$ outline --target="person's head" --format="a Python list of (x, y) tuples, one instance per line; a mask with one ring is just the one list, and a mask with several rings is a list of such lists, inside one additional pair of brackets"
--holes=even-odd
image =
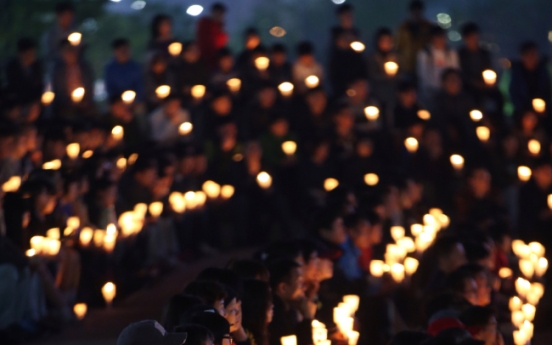
[(540, 60), (539, 52), (538, 47), (536, 43), (532, 41), (527, 41), (522, 44), (519, 49), (520, 53), (520, 57), (524, 68), (530, 71), (534, 70), (538, 67)]
[(227, 11), (227, 9), (225, 5), (221, 3), (214, 3), (211, 7), (211, 18), (216, 21), (218, 22), (222, 22), (224, 20), (224, 16)]
[(267, 109), (267, 108), (271, 108), (275, 103), (277, 99), (277, 91), (275, 87), (270, 83), (266, 83), (268, 84), (261, 85), (257, 93), (257, 98), (261, 107)]
[(283, 138), (284, 137), (288, 134), (289, 130), (289, 122), (284, 116), (280, 115), (279, 116), (275, 116), (272, 120), (271, 118), (270, 127), (270, 132), (275, 136), (279, 138)]
[(102, 206), (107, 207), (114, 206), (117, 198), (117, 187), (116, 183), (106, 178), (102, 178), (94, 182), (93, 185), (94, 194), (96, 199)]
[(241, 279), (246, 280), (250, 279), (253, 280), (258, 280), (268, 282), (269, 278), (269, 274), (268, 270), (264, 264), (260, 261), (249, 259), (245, 259), (243, 260), (237, 260), (230, 263), (229, 268), (235, 272)]
[(497, 322), (494, 311), (491, 307), (478, 306), (474, 306), (469, 308), (461, 313), (459, 318), (474, 339), (480, 340), (485, 342), (485, 345), (491, 345), (495, 344), (497, 337)]
[[(222, 316), (218, 314), (215, 310), (211, 309), (200, 311), (192, 315), (185, 320), (184, 325), (189, 324), (193, 324), (200, 325), (206, 328), (213, 334), (214, 340), (214, 345), (232, 345), (232, 339), (230, 333), (230, 326), (227, 320)], [(180, 330), (180, 326), (176, 329)]]
[(28, 189), (30, 193), (33, 207), (36, 212), (42, 215), (46, 215), (50, 214), (54, 211), (56, 204), (56, 192), (55, 185), (51, 181), (44, 179), (39, 179), (35, 181), (30, 181), (28, 184)]
[(196, 42), (194, 41), (188, 41), (183, 43), (182, 56), (183, 60), (189, 63), (195, 63), (200, 60), (201, 56), (199, 48)]
[(456, 96), (462, 92), (462, 80), (460, 72), (457, 69), (449, 68), (442, 72), (441, 79), (442, 87), (445, 92), (450, 95)]
[(381, 52), (388, 53), (392, 51), (394, 46), (393, 37), (392, 31), (388, 28), (384, 27), (386, 28), (379, 28), (376, 33), (375, 36), (374, 42), (377, 50)]
[(474, 305), (478, 305), (478, 293), (477, 284), (473, 275), (469, 270), (464, 269), (464, 267), (460, 267), (448, 274), (446, 281), (446, 286), (447, 290), (463, 298), (471, 304)]
[(285, 45), (281, 43), (277, 43), (271, 46), (270, 52), (271, 56), (271, 60), (270, 64), (274, 66), (282, 66), (286, 62), (287, 56), (287, 49)]
[(177, 116), (179, 112), (181, 109), (181, 102), (180, 97), (176, 94), (170, 94), (170, 95), (163, 99), (163, 111), (165, 115), (166, 116), (170, 119), (172, 119)]
[(209, 329), (204, 326), (196, 324), (185, 324), (177, 327), (177, 332), (187, 333), (187, 336), (185, 344), (188, 345), (214, 345), (215, 341), (214, 335)]
[(413, 107), (417, 104), (417, 93), (415, 85), (409, 82), (401, 82), (398, 87), (398, 99), (402, 107), (409, 109)]
[(166, 59), (162, 54), (158, 53), (153, 56), (151, 60), (149, 65), (150, 71), (154, 73), (155, 74), (160, 74), (164, 73), (167, 69), (167, 63)]
[(470, 22), (463, 25), (461, 29), (462, 38), (466, 47), (470, 50), (474, 51), (479, 48), (479, 33), (480, 31), (478, 25), (472, 22)]
[(346, 29), (350, 29), (353, 28), (354, 24), (354, 9), (352, 5), (348, 4), (343, 4), (339, 6), (338, 6), (336, 10), (336, 14), (338, 18), (341, 27)]
[(123, 64), (129, 61), (131, 57), (130, 43), (128, 39), (124, 38), (118, 38), (114, 40), (113, 40), (111, 45), (113, 52), (114, 57), (117, 62), (121, 64)]
[(382, 235), (381, 229), (377, 227), (373, 228), (368, 219), (368, 218), (358, 213), (349, 215), (344, 219), (344, 224), (347, 230), (349, 236), (357, 248), (362, 249), (367, 249), (376, 244), (380, 243)]
[(269, 284), (265, 282), (257, 280), (245, 280), (243, 286), (244, 292), (242, 302), (242, 323), (244, 328), (253, 333), (255, 340), (259, 340), (261, 345), (267, 345), (268, 337), (268, 331), (267, 326), (272, 321), (273, 315), (273, 306), (271, 290)]
[(465, 251), (463, 245), (457, 237), (450, 235), (445, 235), (436, 239), (434, 246), (439, 267), (444, 273), (449, 273), (455, 270), (461, 266), (466, 263)]
[(431, 44), (435, 49), (442, 50), (446, 49), (447, 45), (447, 40), (446, 31), (442, 28), (439, 26), (433, 26), (430, 31), (430, 42)]
[(79, 59), (79, 53), (78, 48), (72, 45), (71, 44), (68, 40), (69, 39), (63, 39), (60, 43), (59, 45), (60, 53), (62, 59), (66, 64), (73, 65), (77, 63)]
[(234, 66), (234, 59), (232, 53), (230, 49), (225, 47), (218, 51), (218, 65), (220, 70), (225, 73), (229, 73), (233, 70)]
[(314, 47), (312, 43), (307, 41), (302, 41), (304, 42), (299, 43), (297, 47), (298, 62), (303, 65), (308, 66), (312, 66), (315, 62), (314, 51)]
[(469, 183), (470, 189), (472, 193), (476, 198), (480, 199), (485, 197), (489, 192), (491, 188), (491, 175), (489, 171), (484, 167), (479, 167), (474, 169), (473, 169), (470, 175), (469, 179)]
[(318, 233), (323, 239), (331, 243), (336, 244), (343, 244), (347, 240), (347, 236), (345, 228), (343, 223), (343, 219), (339, 211), (334, 209), (330, 209), (328, 210), (324, 210), (320, 215), (316, 225), (315, 226)]
[[(477, 291), (477, 302), (473, 305), (482, 306), (488, 306), (491, 302), (491, 283), (489, 280), (488, 271), (486, 267), (480, 264), (476, 263), (469, 263), (461, 268), (466, 271), (473, 278), (476, 283)], [(490, 256), (488, 251), (486, 251), (487, 256)]]
[(334, 116), (334, 121), (336, 129), (340, 134), (348, 133), (353, 130), (354, 124), (354, 115), (351, 108), (346, 105), (342, 105), (336, 109)]
[(163, 14), (158, 14), (152, 19), (151, 26), (151, 35), (154, 40), (166, 40), (172, 38), (172, 20), (170, 16)]
[(244, 34), (244, 43), (246, 50), (253, 50), (259, 46), (261, 42), (261, 39), (259, 33), (257, 29), (252, 27), (248, 27), (250, 28), (247, 28)]
[(19, 59), (24, 66), (29, 66), (36, 61), (36, 45), (35, 41), (29, 38), (20, 38), (17, 43), (17, 51)]
[(211, 102), (211, 108), (217, 115), (221, 116), (225, 116), (230, 114), (232, 110), (232, 99), (229, 93), (225, 91), (221, 91), (213, 95), (213, 98)]
[(304, 296), (304, 280), (301, 266), (295, 261), (287, 259), (279, 259), (268, 264), (268, 268), (270, 273), (270, 284), (273, 293), (279, 297), (284, 303), (290, 303)]
[(549, 189), (552, 185), (552, 163), (551, 163), (545, 159), (540, 159), (536, 164), (533, 169), (532, 176), (534, 180), (539, 188), (545, 190)]
[(356, 153), (358, 157), (365, 158), (372, 156), (374, 148), (373, 141), (368, 138), (360, 138), (356, 145)]
[(156, 160), (149, 157), (140, 155), (132, 167), (133, 171), (133, 176), (135, 181), (144, 187), (152, 189), (157, 179), (157, 167)]
[(182, 345), (186, 343), (187, 333), (168, 333), (157, 321), (151, 320), (145, 320), (130, 324), (124, 329), (119, 336), (117, 341), (117, 345), (149, 345), (154, 344), (177, 345)]
[(113, 95), (109, 100), (109, 111), (111, 115), (124, 123), (127, 123), (131, 121), (133, 117), (133, 114), (129, 105), (123, 101), (121, 95)]
[(60, 27), (64, 30), (68, 30), (72, 24), (74, 19), (75, 12), (75, 8), (71, 1), (63, 1), (65, 2), (58, 3), (55, 8), (57, 22), (59, 27)]
[(180, 324), (181, 318), (192, 308), (203, 304), (203, 301), (199, 297), (183, 294), (177, 294), (171, 298), (165, 308), (163, 320), (163, 325), (166, 329), (170, 331)]
[(367, 79), (362, 78), (358, 78), (350, 83), (347, 93), (352, 101), (357, 103), (357, 104), (361, 102), (365, 102), (369, 96), (370, 91), (370, 87)]
[(226, 311), (224, 303), (227, 296), (228, 296), (226, 291), (223, 285), (217, 282), (213, 281), (194, 281), (187, 286), (184, 290), (184, 293), (200, 298), (204, 304), (210, 307), (215, 309), (220, 315), (224, 316), (226, 315)]
[(324, 112), (326, 108), (328, 103), (328, 99), (326, 93), (321, 87), (319, 87), (308, 90), (305, 96), (306, 103), (309, 109), (311, 114), (315, 116), (320, 115)]
[(69, 176), (66, 176), (63, 180), (63, 196), (66, 201), (70, 202), (74, 202), (79, 196), (79, 189), (80, 185), (81, 177), (77, 175), (73, 175)]
[(320, 164), (324, 162), (328, 158), (329, 154), (329, 149), (330, 147), (329, 142), (323, 139), (320, 139), (311, 144), (310, 154), (312, 161), (316, 163), (316, 164)]
[(423, 2), (420, 0), (415, 0), (411, 1), (408, 8), (409, 12), (409, 16), (411, 21), (417, 22), (423, 19), (424, 11), (425, 7)]

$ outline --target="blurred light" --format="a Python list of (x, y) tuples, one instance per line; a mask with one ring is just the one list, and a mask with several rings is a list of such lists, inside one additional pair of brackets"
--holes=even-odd
[(92, 150), (88, 150), (84, 152), (83, 151), (82, 157), (86, 159), (92, 157), (93, 153), (93, 151)]
[(448, 37), (451, 41), (456, 42), (461, 40), (461, 36), (459, 32), (457, 31), (451, 31), (448, 33)]
[(193, 125), (189, 122), (183, 122), (179, 127), (179, 134), (182, 135), (187, 135), (192, 131), (193, 127)]
[(552, 41), (552, 31), (549, 31), (548, 34), (548, 39), (551, 43)]
[(449, 24), (451, 23), (451, 19), (450, 15), (449, 15), (445, 13), (441, 13), (437, 14), (437, 21), (441, 24)]
[(279, 26), (272, 27), (269, 31), (270, 34), (275, 37), (282, 37), (286, 35), (286, 30)]
[(350, 46), (354, 51), (359, 52), (363, 52), (365, 50), (365, 46), (362, 42), (356, 41), (355, 41), (351, 43)]
[(499, 61), (500, 66), (504, 69), (508, 69), (511, 68), (511, 61), (509, 59), (505, 58), (501, 58)]
[(317, 76), (313, 75), (310, 75), (312, 76), (308, 76), (305, 80), (305, 83), (308, 88), (314, 88), (318, 86), (319, 84), (319, 79)]
[(192, 5), (187, 8), (186, 13), (191, 16), (196, 16), (200, 15), (203, 11), (203, 7), (200, 5), (195, 4), (197, 5)]
[(128, 104), (132, 103), (134, 101), (136, 94), (136, 92), (131, 90), (124, 91), (121, 97), (124, 102)]
[(112, 2), (119, 2), (122, 0), (109, 0)]
[(130, 6), (132, 9), (137, 10), (141, 10), (146, 6), (146, 2), (142, 0), (137, 0), (139, 1), (134, 1)]
[(333, 3), (339, 5), (339, 4), (343, 4), (346, 0), (332, 0)]
[(470, 111), (470, 117), (474, 122), (478, 122), (478, 121), (482, 120), (483, 116), (482, 112), (478, 110), (474, 109), (475, 110)]
[(422, 109), (417, 112), (418, 117), (423, 120), (430, 120), (431, 116), (430, 112)]
[(73, 32), (68, 36), (68, 40), (72, 46), (78, 46), (80, 43), (82, 38), (82, 34), (78, 32)]
[(177, 56), (181, 53), (182, 49), (182, 44), (179, 42), (172, 42), (168, 47), (168, 52), (173, 56)]

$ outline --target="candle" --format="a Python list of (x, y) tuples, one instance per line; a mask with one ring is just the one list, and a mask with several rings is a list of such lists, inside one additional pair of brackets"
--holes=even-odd
[(70, 34), (69, 34), (67, 38), (71, 45), (74, 46), (78, 46), (80, 43), (82, 38), (82, 34), (78, 32), (74, 32)]
[[(515, 345), (525, 345), (529, 339), (528, 339), (527, 335), (524, 330), (517, 330), (513, 332), (513, 336)], [(521, 324), (517, 325), (519, 327), (523, 323), (519, 323)]]
[(353, 330), (354, 324), (354, 319), (351, 317), (350, 317), (346, 316), (348, 317), (343, 317), (336, 322), (338, 325), (341, 332), (346, 334), (351, 331)]
[(232, 197), (234, 193), (235, 190), (233, 186), (231, 185), (223, 185), (221, 189), (221, 197), (224, 199), (228, 199)]
[(503, 279), (511, 277), (513, 274), (512, 270), (510, 268), (506, 267), (502, 267), (501, 269), (500, 267), (499, 274), (498, 272), (499, 277)]
[(45, 238), (43, 244), (43, 249), (42, 253), (46, 255), (54, 256), (58, 254), (61, 247), (61, 242), (58, 240), (49, 238)]
[(478, 110), (474, 110), (470, 111), (470, 117), (474, 122), (478, 122), (478, 121), (482, 120), (483, 116), (482, 112)]
[(324, 189), (329, 192), (330, 191), (331, 191), (339, 186), (339, 181), (334, 178), (326, 178), (324, 182)]
[(476, 129), (476, 134), (479, 140), (480, 140), (483, 142), (487, 142), (490, 137), (490, 130), (488, 127), (484, 126), (478, 126)]
[(537, 264), (535, 268), (535, 272), (538, 277), (542, 277), (546, 273), (548, 266), (548, 261), (546, 258), (542, 257), (540, 259), (539, 257)]
[(86, 159), (92, 157), (93, 153), (93, 151), (91, 150), (85, 150), (87, 151), (83, 152), (82, 157)]
[(530, 249), (525, 244), (522, 240), (517, 239), (512, 241), (512, 250), (516, 256), (521, 257), (523, 257), (525, 253), (525, 251), (530, 251)]
[(191, 88), (191, 94), (194, 99), (200, 99), (204, 96), (206, 91), (206, 87), (203, 85), (196, 85)]
[(66, 152), (69, 158), (73, 159), (73, 160), (77, 158), (79, 154), (80, 150), (80, 146), (79, 143), (71, 143), (66, 146)]
[(423, 217), (423, 222), (425, 226), (432, 225), (436, 225), (437, 223), (437, 222), (434, 216), (430, 214), (425, 214)]
[(525, 320), (522, 325), (521, 328), (527, 335), (528, 339), (532, 338), (534, 330), (534, 326), (530, 321), (526, 320)]
[(516, 279), (515, 286), (517, 293), (522, 297), (527, 296), (525, 295), (529, 292), (530, 286), (530, 282), (520, 277)]
[(206, 194), (202, 191), (198, 191), (196, 192), (195, 193), (195, 202), (198, 208), (204, 206), (205, 203), (207, 198)]
[(152, 216), (156, 218), (160, 216), (163, 210), (163, 203), (158, 201), (150, 204), (148, 208), (149, 212)]
[(179, 42), (172, 42), (168, 47), (168, 52), (173, 56), (179, 56), (182, 50), (182, 44)]
[(549, 194), (547, 198), (548, 206), (552, 211), (552, 194)]
[(457, 154), (454, 154), (450, 156), (450, 161), (452, 165), (455, 170), (459, 170), (463, 169), (464, 163), (464, 159), (461, 155)]
[(370, 121), (374, 121), (378, 119), (379, 115), (379, 110), (377, 107), (373, 106), (369, 106), (364, 109), (364, 110), (366, 118)]
[(530, 304), (532, 305), (536, 305), (539, 303), (540, 297), (536, 294), (534, 293), (530, 290), (526, 297), (526, 301)]
[(256, 177), (258, 183), (261, 188), (266, 189), (270, 188), (270, 187), (272, 183), (272, 177), (266, 172), (262, 171), (257, 175), (257, 179)]
[(517, 172), (518, 170), (518, 176), (521, 181), (526, 182), (530, 180), (532, 173), (532, 172), (530, 168), (526, 166), (519, 166)]
[(516, 296), (514, 296), (509, 299), (509, 308), (511, 312), (521, 310), (522, 304), (522, 302), (520, 298)]
[(383, 275), (384, 271), (383, 265), (384, 267), (384, 262), (380, 260), (372, 260), (370, 263), (370, 274), (375, 277), (380, 277)]
[(113, 300), (116, 295), (116, 288), (115, 284), (111, 282), (107, 282), (102, 288), (102, 293), (103, 297), (106, 302), (107, 305), (110, 306)]
[(534, 267), (532, 262), (531, 261), (522, 259), (522, 260), (519, 261), (519, 266), (520, 270), (524, 276), (528, 279), (531, 279), (534, 273)]
[(282, 143), (281, 148), (282, 146), (282, 151), (287, 155), (292, 155), (296, 152), (297, 146), (297, 144), (293, 141), (286, 141)]
[(288, 82), (284, 82), (280, 84), (279, 84), (278, 88), (283, 97), (287, 97), (291, 96), (293, 92), (294, 86), (292, 83)]
[(60, 229), (58, 228), (52, 228), (46, 231), (46, 237), (50, 239), (59, 240), (60, 238)]
[(103, 245), (105, 236), (106, 234), (104, 230), (102, 230), (98, 229), (94, 231), (93, 238), (94, 245), (97, 247), (101, 247)]
[(359, 337), (359, 332), (351, 330), (347, 333), (348, 339), (348, 345), (357, 345), (357, 344)]
[(419, 263), (417, 259), (411, 257), (407, 257), (404, 261), (404, 263), (406, 274), (410, 276), (413, 275), (416, 271), (419, 265)]
[(124, 135), (124, 130), (122, 126), (118, 125), (112, 128), (112, 136), (115, 141), (120, 141), (123, 139)]
[(541, 148), (541, 145), (539, 141), (534, 139), (532, 139), (528, 141), (528, 150), (533, 156), (537, 156), (540, 152)]
[(42, 94), (41, 101), (45, 106), (46, 106), (52, 103), (55, 97), (55, 93), (51, 91), (46, 91)]
[(545, 112), (546, 106), (546, 104), (544, 100), (539, 98), (536, 98), (532, 100), (532, 104), (535, 111), (539, 113), (541, 113)]
[(404, 227), (400, 226), (392, 226), (390, 230), (391, 235), (394, 240), (397, 241), (404, 237), (405, 235), (405, 231)]
[(186, 204), (187, 209), (193, 209), (197, 207), (196, 194), (195, 196), (196, 193), (192, 191), (191, 191), (184, 193), (184, 197)]
[(78, 320), (82, 320), (85, 316), (87, 312), (87, 305), (84, 303), (78, 303), (74, 305), (73, 310)]
[(78, 103), (82, 101), (83, 98), (85, 93), (85, 89), (83, 87), (79, 87), (74, 90), (73, 91), (71, 95), (72, 99), (72, 100), (74, 103)]
[(221, 192), (221, 186), (215, 182), (210, 180), (203, 182), (202, 189), (209, 198), (214, 199), (218, 198)]
[(522, 311), (525, 319), (532, 322), (535, 316), (536, 311), (536, 307), (532, 305), (527, 303), (522, 306)]
[(387, 75), (391, 77), (395, 76), (397, 74), (399, 66), (398, 65), (398, 64), (392, 61), (387, 61), (389, 62), (384, 63), (384, 68)]
[(226, 83), (230, 91), (234, 93), (238, 93), (240, 91), (241, 85), (241, 80), (238, 78), (230, 78)]
[(407, 252), (410, 253), (415, 251), (416, 250), (414, 242), (412, 238), (408, 237), (403, 237), (397, 241), (398, 246), (403, 249)]
[(47, 162), (46, 162), (42, 165), (42, 169), (47, 170), (57, 170), (61, 168), (61, 162), (58, 158), (54, 160)]
[(416, 237), (420, 235), (422, 233), (423, 229), (423, 225), (419, 224), (412, 224), (411, 227), (411, 234)]
[(512, 320), (512, 324), (514, 324), (514, 326), (519, 327), (523, 324), (524, 319), (524, 315), (522, 311), (520, 310), (515, 310), (517, 311), (513, 311), (511, 315)]
[(544, 285), (540, 283), (536, 282), (532, 283), (531, 282), (530, 292), (531, 294), (535, 294), (538, 298), (541, 298), (543, 296), (544, 292)]
[(418, 110), (417, 115), (420, 119), (425, 120), (430, 120), (431, 116), (430, 112), (426, 110)]
[(326, 340), (327, 338), (327, 334), (328, 332), (326, 328), (320, 328), (313, 328), (312, 331), (314, 344), (318, 344), (321, 342)]
[(193, 125), (189, 122), (183, 122), (179, 127), (179, 134), (184, 136), (190, 134), (193, 129)]
[(82, 246), (85, 247), (89, 245), (94, 235), (94, 231), (90, 228), (88, 227), (86, 227), (82, 229), (79, 236), (79, 241)]
[(378, 184), (379, 180), (379, 178), (377, 174), (373, 173), (369, 173), (365, 175), (364, 178), (365, 183), (369, 186), (374, 186)]
[(281, 345), (297, 345), (297, 337), (294, 335), (290, 335), (288, 336), (284, 336), (280, 338), (281, 342)]
[(257, 58), (254, 61), (254, 63), (256, 67), (259, 71), (264, 71), (269, 67), (270, 61), (267, 57), (262, 56)]
[(167, 85), (162, 85), (158, 87), (157, 87), (155, 91), (156, 94), (159, 99), (163, 99), (170, 95), (171, 89), (171, 87)]
[(103, 247), (106, 252), (109, 253), (113, 252), (114, 249), (116, 244), (116, 232), (115, 234), (111, 233), (106, 233), (103, 243)]
[(394, 263), (391, 267), (391, 274), (394, 280), (399, 283), (403, 281), (405, 276), (405, 268), (402, 264), (398, 263)]
[(409, 137), (405, 139), (404, 144), (407, 149), (410, 153), (413, 153), (417, 151), (418, 147), (418, 140), (413, 137)]
[(147, 204), (143, 203), (139, 203), (134, 206), (134, 211), (139, 217), (143, 219), (144, 218), (146, 213), (147, 213), (148, 208)]
[(173, 211), (177, 212), (178, 213), (182, 213), (186, 210), (186, 206), (183, 194), (175, 191), (176, 192), (172, 192), (169, 196), (169, 202)]
[(365, 49), (365, 45), (362, 43), (358, 41), (353, 41), (355, 42), (351, 42), (350, 46), (354, 51), (359, 52), (363, 52)]
[(541, 243), (537, 242), (532, 242), (528, 245), (531, 251), (532, 252), (539, 257), (543, 257), (545, 254), (545, 249), (543, 245)]
[(27, 251), (26, 249), (25, 255), (28, 257), (32, 257), (32, 256), (36, 255), (36, 250), (34, 249), (28, 249)]
[(136, 96), (136, 92), (131, 90), (128, 90), (123, 92), (121, 97), (123, 101), (127, 104), (131, 104), (134, 100)]
[(3, 184), (2, 185), (2, 191), (7, 192), (16, 192), (19, 188), (21, 184), (21, 177), (17, 176), (12, 176)]
[(30, 239), (30, 243), (31, 249), (34, 249), (36, 253), (40, 253), (42, 250), (45, 238), (42, 236), (34, 236)]
[(305, 84), (308, 88), (312, 88), (310, 89), (317, 87), (319, 84), (319, 79), (318, 77), (314, 75), (309, 75), (305, 80)]
[(135, 153), (131, 154), (128, 158), (128, 161), (126, 162), (130, 165), (133, 165), (139, 156), (137, 153)]
[(493, 86), (496, 83), (497, 75), (495, 71), (489, 69), (482, 71), (482, 74), (485, 84), (489, 86)]
[(355, 295), (346, 295), (343, 297), (343, 301), (348, 305), (350, 310), (354, 313), (357, 311), (359, 306), (360, 300), (359, 296)]
[(439, 216), (439, 223), (440, 223), (442, 228), (446, 228), (448, 227), (450, 223), (450, 219), (447, 215), (443, 214), (442, 214), (440, 215)]

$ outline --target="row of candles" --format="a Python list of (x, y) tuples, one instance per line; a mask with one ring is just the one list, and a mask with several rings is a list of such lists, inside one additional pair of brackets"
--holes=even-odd
[[(518, 277), (515, 282), (515, 288), (517, 295), (510, 298), (509, 303), (512, 324), (518, 329), (513, 332), (514, 343), (517, 345), (524, 345), (528, 343), (533, 336), (534, 327), (533, 322), (536, 312), (536, 307), (543, 295), (545, 290), (543, 283), (530, 281), (535, 278), (542, 278), (546, 272), (548, 267), (548, 260), (544, 257), (545, 253), (545, 249), (543, 245), (537, 242), (533, 242), (526, 244), (521, 240), (514, 240), (512, 243), (512, 250), (519, 260), (519, 267), (523, 277)], [(504, 278), (512, 275), (511, 269), (507, 274), (503, 274), (501, 268), (500, 276)]]

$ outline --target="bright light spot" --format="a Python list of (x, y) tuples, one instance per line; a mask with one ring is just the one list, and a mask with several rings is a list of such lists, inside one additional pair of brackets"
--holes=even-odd
[(437, 14), (437, 21), (442, 24), (449, 24), (451, 23), (451, 19), (450, 15), (449, 15), (445, 13), (441, 13)]
[(141, 10), (146, 6), (146, 2), (142, 0), (138, 0), (136, 1), (135, 1), (130, 5), (132, 9), (137, 10)]
[(448, 34), (448, 38), (452, 41), (456, 42), (461, 40), (461, 36), (459, 32), (455, 31), (450, 31)]
[(286, 35), (286, 30), (279, 26), (274, 26), (276, 27), (271, 28), (269, 32), (272, 36), (278, 37), (282, 37)]
[(189, 6), (186, 12), (188, 15), (192, 16), (196, 16), (200, 15), (203, 11), (203, 7), (200, 5), (193, 5)]
[(122, 0), (109, 0), (112, 2), (119, 2)]
[(548, 34), (548, 39), (551, 43), (552, 41), (552, 31), (549, 31)]
[(332, 0), (333, 3), (339, 5), (339, 4), (343, 4), (346, 0)]

